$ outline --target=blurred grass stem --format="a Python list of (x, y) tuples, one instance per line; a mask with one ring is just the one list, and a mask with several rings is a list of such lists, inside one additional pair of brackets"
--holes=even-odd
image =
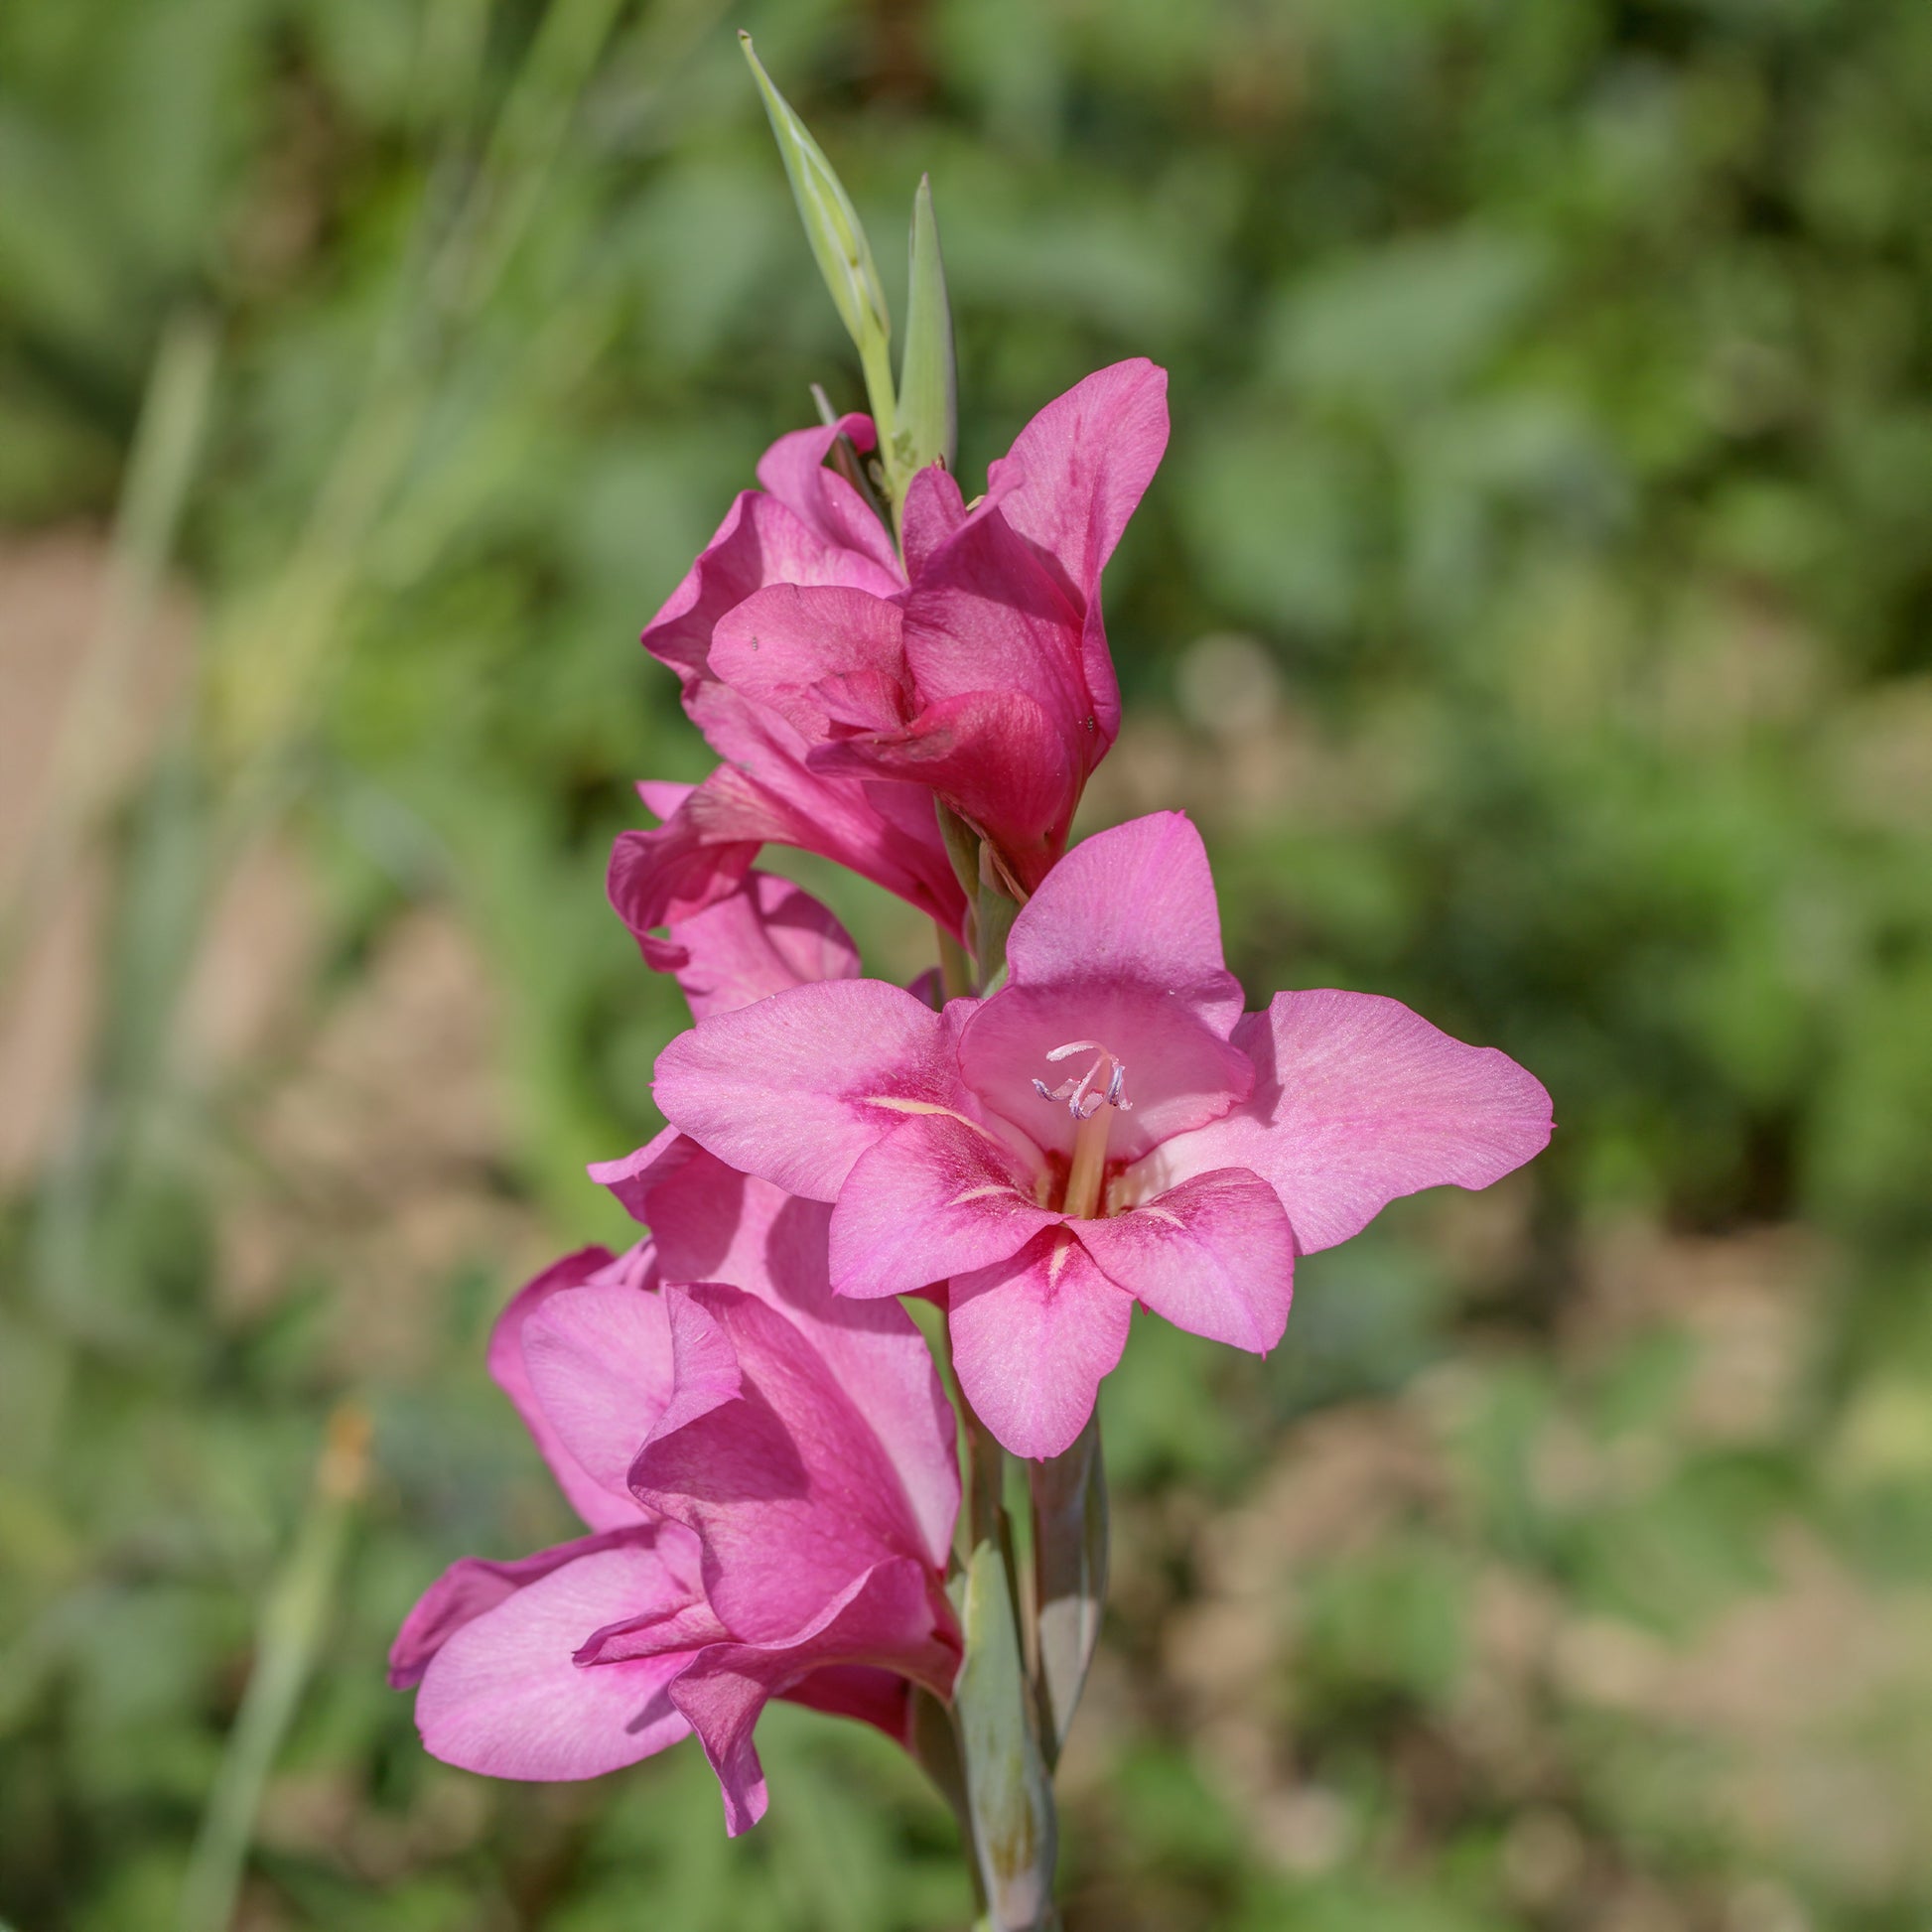
[(271, 1586), (260, 1620), (255, 1659), (193, 1851), (181, 1898), (179, 1932), (225, 1932), (230, 1925), (263, 1792), (316, 1660), (335, 1595), (349, 1525), (367, 1479), (369, 1419), (357, 1403), (344, 1402), (332, 1414), (312, 1492), (290, 1556)]
[(4, 985), (106, 808), (117, 754), (123, 747), (131, 676), (151, 623), (156, 596), (174, 548), (204, 439), (217, 360), (217, 335), (211, 319), (199, 310), (184, 310), (166, 324), (153, 360), (115, 519), (103, 607), (59, 731), (45, 806), (17, 891), (0, 927), (0, 985)]

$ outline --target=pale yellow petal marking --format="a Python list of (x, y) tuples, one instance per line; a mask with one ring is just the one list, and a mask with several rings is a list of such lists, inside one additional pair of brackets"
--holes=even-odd
[(978, 1200), (995, 1197), (1017, 1195), (1017, 1190), (1005, 1183), (995, 1183), (967, 1189), (948, 1202), (948, 1206), (959, 1206)]
[(908, 1114), (946, 1116), (957, 1121), (996, 1146), (1004, 1145), (993, 1133), (964, 1114), (940, 1104), (890, 1096), (857, 1096), (862, 1104), (869, 1104), (886, 1110)]

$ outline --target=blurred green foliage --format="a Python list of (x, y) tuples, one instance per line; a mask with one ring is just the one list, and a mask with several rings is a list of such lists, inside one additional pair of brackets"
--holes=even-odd
[[(179, 500), (120, 517), (120, 561), (179, 521), (173, 566), (195, 599), (193, 667), (101, 834), (103, 990), (78, 1097), (0, 1221), (0, 1910), (25, 1932), (166, 1928), (334, 1401), (367, 1403), (377, 1446), (312, 1681), (269, 1786), (239, 1923), (262, 1928), (938, 1928), (968, 1913), (944, 1815), (889, 1746), (788, 1710), (761, 1729), (775, 1802), (758, 1835), (727, 1847), (707, 1773), (690, 1749), (586, 1790), (489, 1787), (426, 1761), (379, 1658), (412, 1596), (458, 1553), (513, 1554), (567, 1528), (481, 1364), (483, 1334), (526, 1248), (623, 1232), (580, 1171), (649, 1132), (648, 1067), (680, 1012), (602, 905), (601, 867), (635, 776), (696, 777), (707, 759), (633, 637), (778, 431), (859, 390), (729, 29), (744, 23), (859, 201), (901, 319), (900, 223), (930, 170), (960, 329), (962, 469), (976, 477), (1036, 405), (1103, 360), (1145, 351), (1173, 370), (1173, 446), (1109, 579), (1109, 623), (1131, 716), (1088, 818), (1184, 803), (1211, 835), (1234, 961), (1248, 984), (1372, 987), (1533, 1066), (1557, 1095), (1558, 1144), (1493, 1202), (1417, 1202), (1304, 1270), (1288, 1343), (1263, 1366), (1148, 1325), (1106, 1395), (1122, 1553), (1110, 1639), (1067, 1778), (1070, 1928), (1903, 1930), (1932, 1911), (1932, 854), (1931, 8), (1910, 0), (788, 0), (729, 16), (705, 0), (9, 0), (0, 34), (0, 511), (14, 533), (107, 526), (174, 343), (214, 342), (196, 465)], [(182, 1019), (225, 887), (266, 848), (296, 852), (318, 903), (294, 1020), (238, 1062), (201, 1057)], [(462, 1063), (431, 1051), (442, 982), (372, 1026), (379, 1104), (307, 1141), (278, 1112), (428, 911), (468, 936), (490, 1004), (476, 1048), (507, 1100), (478, 1134)], [(832, 884), (883, 972), (924, 963), (898, 910)], [(416, 1239), (426, 1196), (467, 1201), (455, 1239)]]

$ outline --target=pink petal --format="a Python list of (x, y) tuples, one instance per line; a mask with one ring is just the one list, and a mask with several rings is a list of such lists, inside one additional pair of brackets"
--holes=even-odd
[(916, 579), (932, 555), (962, 526), (967, 516), (959, 484), (941, 466), (933, 465), (916, 473), (907, 488), (901, 520), (901, 537), (908, 578)]
[(855, 1303), (832, 1295), (827, 1264), (828, 1206), (800, 1199), (729, 1168), (672, 1129), (639, 1154), (592, 1173), (612, 1185), (633, 1214), (651, 1225), (667, 1279), (721, 1281), (764, 1299), (801, 1331), (845, 1387), (866, 1390), (866, 1417), (899, 1476), (935, 1567), (943, 1567), (960, 1498), (952, 1412), (920, 1333), (896, 1305)]
[(554, 1570), (454, 1631), (427, 1666), (417, 1695), (416, 1718), (427, 1749), (442, 1760), (488, 1775), (538, 1781), (591, 1777), (650, 1755), (685, 1734), (689, 1724), (665, 1694), (689, 1659), (678, 1654), (584, 1669), (572, 1661), (575, 1650), (593, 1630), (660, 1601), (682, 1600), (683, 1588), (648, 1542), (632, 1541), (591, 1552)]
[(662, 1297), (620, 1287), (585, 1286), (554, 1295), (524, 1319), (520, 1335), (529, 1384), (565, 1451), (604, 1491), (628, 1502), (627, 1476), (630, 1462), (662, 1414), (672, 1391), (672, 1337)]
[(1270, 1186), (1253, 1173), (1235, 1170), (1200, 1174), (1125, 1214), (1078, 1223), (1080, 1242), (1109, 1279), (1152, 1311), (1185, 1330), (1262, 1354), (1281, 1341), (1291, 1305), (1295, 1245), (1287, 1214)]
[(1087, 774), (1085, 759), (1075, 756), (1076, 740), (1028, 691), (986, 689), (945, 698), (926, 706), (908, 724), (835, 738), (811, 751), (809, 767), (824, 774), (867, 773), (929, 787), (997, 844), (1025, 886), (1043, 878), (1062, 847)]
[(1130, 1327), (1132, 1299), (1106, 1279), (1067, 1226), (1044, 1231), (1009, 1262), (951, 1281), (949, 1322), (955, 1370), (963, 1393), (1000, 1442), (1015, 1454), (1039, 1458), (1060, 1453), (1072, 1444), (1092, 1411), (1099, 1383), (1118, 1362)]
[(862, 966), (855, 943), (830, 908), (797, 886), (770, 874), (752, 871), (734, 894), (670, 928), (670, 942), (684, 950), (687, 959), (676, 975), (696, 1020), (736, 1008), (798, 984), (858, 977)]
[[(773, 1223), (782, 1212), (799, 1204), (781, 1189), (730, 1167), (674, 1128), (666, 1128), (643, 1148), (622, 1160), (590, 1166), (590, 1177), (609, 1187), (634, 1218), (652, 1229), (663, 1280), (682, 1282), (717, 1280), (756, 1290), (768, 1279)], [(820, 1220), (817, 1243), (823, 1252), (825, 1207), (812, 1204)]]
[(909, 1680), (891, 1671), (872, 1665), (833, 1665), (814, 1671), (778, 1696), (803, 1707), (869, 1725), (909, 1749), (911, 1722), (911, 1685)]
[(521, 1344), (525, 1324), (562, 1293), (576, 1290), (615, 1260), (608, 1249), (594, 1246), (565, 1257), (522, 1288), (497, 1317), (487, 1349), (488, 1372), (515, 1406), (560, 1487), (587, 1525), (595, 1531), (635, 1526), (639, 1512), (621, 1483), (615, 1493), (587, 1471), (565, 1444), (531, 1382)]
[(822, 1204), (792, 1198), (772, 1220), (767, 1246), (768, 1269), (763, 1284), (744, 1284), (778, 1311), (804, 1336), (841, 1388), (863, 1392), (863, 1414), (900, 1484), (927, 1559), (936, 1571), (945, 1569), (960, 1498), (955, 1416), (923, 1336), (900, 1307), (890, 1301), (853, 1301), (832, 1293), (827, 1254), (828, 1211)]
[(922, 699), (929, 703), (969, 693), (1013, 689), (1033, 695), (1063, 733), (1081, 732), (1090, 707), (1079, 651), (1082, 613), (1034, 549), (1008, 525), (997, 506), (968, 518), (930, 558), (902, 600), (904, 657)]
[[(725, 685), (709, 680), (687, 692), (686, 711), (735, 777), (732, 810), (724, 829), (736, 837), (745, 809), (735, 802), (741, 794), (757, 801), (760, 821), (781, 827), (770, 838), (842, 863), (955, 929), (963, 920), (963, 897), (940, 838), (928, 794), (902, 783), (821, 774), (806, 767), (812, 744), (777, 712)], [(725, 784), (717, 773), (707, 786)]]
[(1278, 994), (1266, 1013), (1246, 1016), (1233, 1040), (1254, 1059), (1258, 1077), (1250, 1100), (1219, 1121), (1165, 1144), (1126, 1177), (1143, 1194), (1217, 1168), (1243, 1167), (1265, 1177), (1287, 1208), (1300, 1254), (1313, 1252), (1350, 1237), (1393, 1198), (1441, 1183), (1482, 1188), (1542, 1151), (1552, 1132), (1550, 1099), (1540, 1082), (1503, 1053), (1458, 1042), (1392, 998), (1328, 990)]
[(753, 596), (722, 619), (714, 631), (710, 660), (713, 673), (749, 699), (777, 713), (801, 738), (813, 742), (825, 738), (833, 723), (865, 730), (895, 730), (905, 721), (908, 697), (901, 637), (902, 617), (897, 604), (857, 590), (776, 585)]
[(1184, 1004), (1225, 1038), (1242, 1015), (1242, 990), (1224, 964), (1218, 906), (1211, 871), (1198, 831), (1183, 814), (1161, 811), (1086, 838), (1066, 854), (1016, 918), (1007, 948), (1014, 985), (1128, 981)]
[(854, 1160), (908, 1113), (953, 1104), (959, 1092), (947, 1023), (907, 993), (881, 982), (858, 980), (797, 987), (735, 1012), (714, 1016), (672, 1041), (656, 1062), (654, 1094), (665, 1117), (720, 1159), (809, 1199), (833, 1200)]
[[(899, 571), (889, 532), (845, 478), (825, 465), (834, 444), (842, 433), (861, 454), (875, 447), (876, 435), (870, 416), (850, 412), (834, 424), (789, 433), (772, 444), (756, 468), (759, 481), (828, 551), (840, 555), (845, 568), (856, 574), (860, 557), (891, 579)], [(765, 581), (805, 582), (818, 581), (774, 571)]]
[(1161, 461), (1169, 436), (1166, 371), (1140, 357), (1097, 370), (1043, 408), (1020, 434), (1007, 457), (990, 466), (989, 491), (1005, 487), (1000, 509), (1013, 528), (1057, 561), (1068, 588), (1087, 600)]
[(945, 1697), (950, 1691), (958, 1655), (956, 1640), (941, 1634), (934, 1618), (931, 1587), (917, 1563), (898, 1560), (883, 1562), (857, 1577), (797, 1630), (763, 1644), (728, 1643), (701, 1652), (673, 1685), (671, 1695), (699, 1736), (720, 1783), (725, 1802), (728, 1832), (734, 1837), (759, 1821), (766, 1806), (765, 1784), (752, 1736), (757, 1720), (768, 1698), (809, 1685), (811, 1672), (840, 1664), (888, 1664)]
[(1097, 371), (1043, 409), (989, 472), (989, 495), (999, 498), (1001, 514), (1020, 535), (1037, 547), (1084, 611), (1079, 651), (1101, 749), (1113, 744), (1120, 722), (1119, 690), (1101, 620), (1100, 575), (1165, 453), (1169, 430), (1165, 371), (1138, 357)]
[(622, 831), (615, 841), (607, 876), (607, 897), (653, 970), (670, 971), (687, 963), (687, 950), (673, 938), (656, 937), (654, 927), (682, 925), (739, 889), (763, 843), (784, 838), (789, 821), (736, 771), (722, 768), (701, 786), (689, 787), (664, 823), (655, 829)]
[(673, 1437), (745, 1395), (743, 1375), (734, 1342), (706, 1306), (693, 1300), (687, 1289), (673, 1288), (664, 1297), (670, 1331), (674, 1369), (670, 1397), (632, 1458), (631, 1473), (652, 1443)]
[(1037, 1206), (1033, 1188), (1037, 1157), (1030, 1164), (1002, 1139), (962, 1115), (911, 1115), (855, 1163), (831, 1214), (830, 1263), (834, 1287), (843, 1296), (873, 1298), (915, 1292), (927, 1285), (1003, 1262), (1060, 1217)]
[(861, 1406), (870, 1394), (849, 1385), (794, 1323), (749, 1294), (718, 1284), (666, 1291), (675, 1321), (710, 1319), (730, 1342), (742, 1380), (740, 1398), (698, 1416), (680, 1429), (661, 1428), (630, 1470), (632, 1491), (647, 1508), (688, 1526), (704, 1543), (706, 1594), (729, 1628), (748, 1641), (770, 1641), (806, 1622), (856, 1576), (889, 1557), (908, 1557), (933, 1568), (927, 1526), (921, 1523), (897, 1467)]
[[(770, 583), (848, 584), (890, 597), (901, 584), (885, 530), (862, 506), (856, 519), (841, 504), (837, 491), (851, 489), (831, 472), (818, 472), (827, 480), (824, 493), (799, 491), (795, 507), (774, 493), (741, 492), (712, 540), (641, 635), (645, 648), (689, 680), (702, 676), (716, 621), (745, 599)], [(768, 465), (793, 440), (782, 438), (765, 459)], [(826, 433), (809, 430), (798, 435), (816, 441)], [(793, 466), (781, 460), (786, 482)]]
[(614, 844), (607, 880), (608, 897), (653, 970), (671, 970), (685, 963), (685, 948), (653, 930), (689, 920), (737, 890), (764, 842), (815, 852), (866, 877), (957, 933), (963, 924), (964, 899), (941, 841), (928, 794), (900, 782), (807, 771), (807, 745), (777, 714), (760, 709), (721, 684), (705, 683), (688, 696), (687, 708), (716, 751), (729, 761), (686, 795), (665, 825), (621, 833)]
[[(636, 1541), (642, 1524), (641, 1512), (632, 1509), (629, 1527), (582, 1539), (506, 1563), (467, 1557), (452, 1564), (408, 1612), (392, 1645), (388, 1662), (388, 1681), (392, 1689), (408, 1689), (420, 1681), (430, 1661), (456, 1631), (550, 1573), (591, 1553)], [(683, 1535), (681, 1526), (666, 1526)]]
[(1037, 1077), (1051, 1089), (1083, 1073), (1097, 1055), (1088, 1052), (1053, 1062), (1048, 1053), (1078, 1040), (1097, 1041), (1126, 1066), (1122, 1096), (1132, 1105), (1111, 1115), (1109, 1149), (1113, 1160), (1135, 1161), (1165, 1140), (1218, 1117), (1248, 1095), (1254, 1075), (1249, 1059), (1203, 1021), (1182, 992), (1167, 992), (1127, 976), (1101, 977), (1009, 986), (979, 1004), (962, 1030), (959, 1052), (962, 1076), (984, 1106), (1011, 1121), (1040, 1146), (1070, 1154), (1077, 1128), (1066, 1101), (1043, 1098), (1033, 1084)]

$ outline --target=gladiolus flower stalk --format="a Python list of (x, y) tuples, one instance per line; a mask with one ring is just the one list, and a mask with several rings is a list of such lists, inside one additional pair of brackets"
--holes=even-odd
[[(1298, 1259), (1356, 1234), (1388, 1201), (1428, 1186), (1484, 1187), (1538, 1153), (1553, 1131), (1548, 1093), (1503, 1052), (1455, 1040), (1392, 999), (1345, 990), (1281, 992), (1253, 1012), (1226, 966), (1209, 855), (1184, 815), (1159, 811), (1069, 844), (1074, 807), (1120, 729), (1120, 699), (1101, 615), (1101, 577), (1164, 454), (1166, 372), (1138, 357), (1095, 371), (1037, 412), (969, 505), (953, 474), (957, 371), (930, 183), (914, 197), (906, 341), (896, 393), (885, 299), (861, 223), (834, 170), (744, 40), (816, 260), (857, 348), (872, 408), (783, 434), (642, 637), (721, 762), (700, 784), (639, 784), (657, 826), (619, 839), (609, 893), (650, 968), (676, 976), (693, 1021), (658, 1056), (652, 1086), (667, 1129), (637, 1152), (590, 1171), (649, 1232), (624, 1254), (582, 1249), (526, 1285), (498, 1319), (487, 1359), (585, 1526), (581, 1538), (513, 1561), (461, 1559), (403, 1622), (390, 1659), (430, 1751), (490, 1775), (549, 1780), (613, 1772), (695, 1734), (718, 1778), (729, 1833), (755, 1826), (768, 1802), (754, 1731), (771, 1698), (873, 1725), (916, 1756), (956, 1815), (988, 1932), (1044, 1932), (1055, 1923), (1053, 1778), (1099, 1637), (1109, 1547), (1099, 1398), (1137, 1310), (1257, 1355), (1284, 1339)], [(824, 904), (755, 865), (767, 843), (812, 850), (904, 898), (934, 921), (940, 963), (908, 989), (866, 976), (858, 946)], [(1006, 1500), (1010, 1456), (1026, 1464), (1032, 1558), (1022, 1574)], [(900, 1296), (942, 1311), (936, 1366)]]

